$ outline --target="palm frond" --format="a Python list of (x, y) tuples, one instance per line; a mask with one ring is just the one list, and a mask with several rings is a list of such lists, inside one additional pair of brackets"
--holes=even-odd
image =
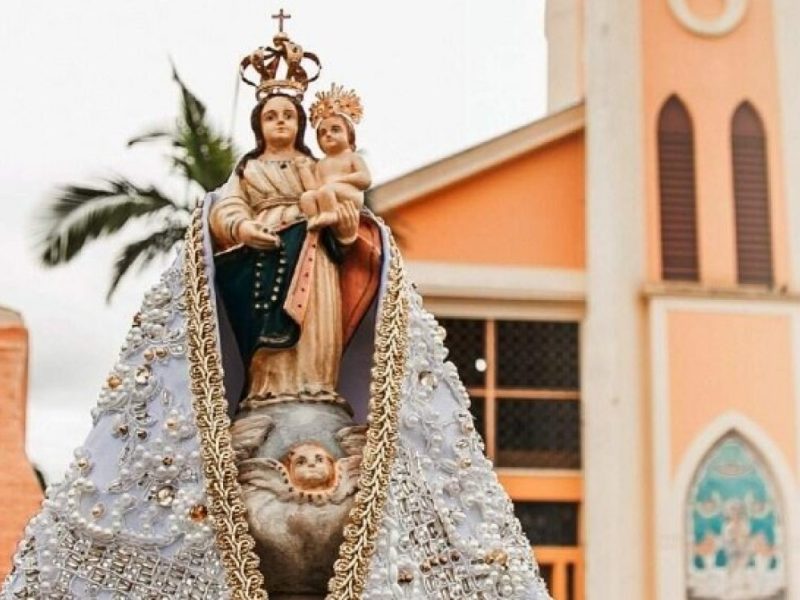
[(173, 132), (167, 129), (161, 128), (154, 128), (127, 140), (127, 146), (130, 147), (142, 143), (163, 140), (169, 140), (173, 137)]
[(181, 78), (173, 63), (172, 68), (172, 76), (180, 90), (181, 103), (179, 116), (173, 129), (157, 128), (134, 137), (127, 142), (129, 147), (143, 142), (168, 141), (173, 149), (170, 155), (171, 166), (188, 180), (197, 184), (205, 191), (211, 191), (224, 183), (235, 165), (236, 151), (230, 138), (216, 130), (208, 121), (206, 106), (194, 95)]
[(123, 178), (105, 179), (97, 186), (69, 185), (62, 187), (44, 210), (40, 219), (43, 231), (37, 244), (38, 253), (43, 264), (50, 266), (68, 262), (90, 241), (117, 232), (134, 219), (165, 211), (171, 213), (188, 213), (188, 209), (176, 203), (153, 186), (140, 187)]
[(133, 267), (138, 265), (139, 269), (144, 268), (154, 260), (157, 256), (166, 254), (185, 236), (186, 225), (171, 223), (162, 229), (152, 233), (141, 239), (127, 245), (117, 256), (114, 263), (111, 283), (106, 296), (106, 302), (110, 301), (121, 280)]
[(143, 143), (164, 142), (172, 169), (184, 178), (188, 186), (185, 199), (177, 201), (165, 195), (154, 186), (141, 187), (121, 177), (103, 179), (95, 185), (70, 184), (59, 188), (40, 210), (35, 227), (35, 250), (44, 266), (52, 266), (70, 261), (91, 241), (117, 233), (133, 221), (144, 221), (148, 231), (158, 230), (133, 243), (128, 244), (115, 259), (108, 297), (112, 295), (123, 277), (136, 265), (145, 266), (161, 253), (168, 251), (183, 235), (199, 187), (208, 192), (223, 184), (234, 167), (237, 153), (229, 137), (224, 135), (209, 122), (205, 105), (184, 84), (173, 64), (171, 73), (181, 92), (181, 109), (173, 127), (154, 127), (128, 140), (128, 147)]
[(179, 87), (181, 92), (181, 120), (185, 126), (194, 129), (198, 129), (205, 128), (206, 124), (205, 118), (206, 110), (205, 106), (189, 89), (180, 77), (174, 64), (172, 64), (172, 77)]
[(182, 80), (173, 64), (173, 78), (181, 90), (181, 112), (173, 139), (173, 143), (180, 151), (172, 156), (173, 166), (188, 179), (197, 183), (206, 191), (211, 191), (224, 183), (235, 165), (236, 151), (230, 138), (216, 130), (206, 117), (206, 107), (188, 88)]

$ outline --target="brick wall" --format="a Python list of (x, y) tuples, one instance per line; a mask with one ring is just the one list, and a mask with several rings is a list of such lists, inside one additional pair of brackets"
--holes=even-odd
[(28, 520), (38, 509), (42, 496), (40, 486), (25, 452), (25, 421), (27, 397), (28, 339), (27, 331), (18, 313), (0, 307), (0, 462), (0, 541), (0, 577), (4, 577), (10, 568), (11, 557)]

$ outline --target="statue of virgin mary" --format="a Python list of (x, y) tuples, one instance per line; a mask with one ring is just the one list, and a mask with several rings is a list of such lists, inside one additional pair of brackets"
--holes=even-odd
[(531, 550), (475, 430), (466, 392), (444, 346), (445, 332), (426, 310), (405, 273), (402, 258), (387, 227), (367, 210), (345, 201), (336, 206), (336, 222), (321, 229), (310, 228), (298, 200), (309, 187), (301, 166), (313, 156), (304, 143), (306, 115), (301, 96), (311, 80), (301, 61), (320, 62), (280, 31), (269, 45), (243, 59), (242, 70), (252, 66), (261, 75), (251, 121), (257, 147), (242, 158), (226, 185), (206, 197), (197, 208), (180, 255), (145, 297), (92, 413), (94, 427), (75, 455), (63, 481), (50, 486), (40, 512), (30, 521), (0, 595), (1, 600), (42, 598), (299, 600), (414, 599), (549, 599)]

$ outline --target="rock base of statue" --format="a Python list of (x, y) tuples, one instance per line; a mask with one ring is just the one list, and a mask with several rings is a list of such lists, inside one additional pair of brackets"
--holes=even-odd
[(271, 598), (291, 600), (316, 600), (324, 597), (343, 536), (343, 529), (354, 500), (367, 426), (354, 426), (348, 404), (338, 396), (324, 401), (311, 401), (307, 398), (245, 403), (243, 410), (234, 421), (231, 429), (248, 520)]

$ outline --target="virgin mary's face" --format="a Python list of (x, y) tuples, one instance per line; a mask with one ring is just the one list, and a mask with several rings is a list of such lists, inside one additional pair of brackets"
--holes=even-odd
[(278, 96), (270, 99), (266, 102), (261, 112), (261, 124), (262, 134), (268, 148), (281, 148), (293, 145), (298, 131), (298, 118), (297, 111), (294, 105), (288, 98)]

